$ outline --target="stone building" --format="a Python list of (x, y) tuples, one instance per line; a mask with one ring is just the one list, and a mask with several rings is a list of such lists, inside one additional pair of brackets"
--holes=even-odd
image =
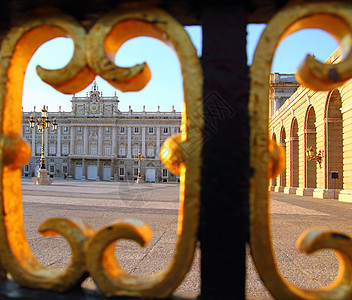
[(271, 117), (275, 111), (279, 109), (292, 94), (296, 91), (299, 86), (298, 82), (297, 82), (294, 74), (288, 74), (272, 73), (270, 77), (270, 105)]
[[(294, 193), (298, 195), (308, 195), (321, 198), (335, 198), (344, 201), (352, 201), (352, 91), (352, 81), (350, 80), (340, 87), (332, 91), (316, 92), (300, 86), (294, 94), (273, 115), (270, 120), (269, 127), (270, 137), (284, 148), (286, 159), (286, 167), (283, 173), (271, 182), (271, 190), (288, 193)], [(323, 156), (320, 165), (317, 161), (308, 159), (306, 149), (311, 147), (315, 150), (315, 156), (320, 152)], [(338, 49), (328, 58), (327, 63), (337, 63), (341, 58), (341, 53)]]
[[(86, 97), (72, 97), (72, 112), (63, 112), (60, 107), (58, 112), (49, 112), (50, 118), (57, 117), (58, 131), (54, 133), (51, 128), (45, 131), (45, 148), (46, 166), (51, 176), (93, 180), (136, 180), (138, 173), (138, 162), (134, 160), (134, 156), (140, 152), (145, 156), (145, 160), (141, 163), (141, 175), (144, 180), (150, 182), (176, 182), (180, 179), (169, 172), (161, 163), (159, 156), (160, 148), (166, 138), (180, 131), (181, 113), (175, 111), (173, 106), (171, 112), (154, 112), (146, 112), (144, 106), (142, 112), (134, 112), (131, 108), (126, 112), (121, 112), (118, 107), (119, 101), (118, 96), (104, 97), (95, 81), (91, 90)], [(23, 170), (23, 176), (34, 176), (39, 168), (41, 149), (41, 134), (35, 129), (31, 130), (28, 121), (32, 114), (36, 120), (40, 115), (40, 111), (23, 112), (22, 135), (31, 147), (32, 151), (30, 160)]]

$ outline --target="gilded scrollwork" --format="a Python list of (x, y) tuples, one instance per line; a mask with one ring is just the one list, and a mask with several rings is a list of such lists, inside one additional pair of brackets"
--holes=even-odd
[[(132, 7), (120, 7), (100, 19), (88, 32), (74, 19), (57, 11), (37, 12), (11, 29), (3, 41), (0, 53), (0, 113), (1, 134), (0, 139), (0, 178), (1, 197), (0, 206), (0, 262), (4, 269), (1, 274), (10, 273), (13, 279), (21, 285), (32, 288), (65, 291), (81, 283), (89, 272), (101, 291), (107, 295), (133, 295), (147, 297), (167, 297), (178, 287), (192, 264), (195, 248), (198, 223), (200, 184), (200, 168), (202, 113), (199, 105), (202, 99), (202, 73), (196, 51), (189, 37), (181, 25), (165, 12), (155, 8), (138, 8)], [(174, 256), (169, 266), (157, 274), (139, 278), (132, 277), (122, 270), (114, 254), (114, 243), (121, 238), (137, 241), (142, 247), (151, 239), (152, 233), (148, 226), (137, 220), (123, 220), (107, 226), (96, 233), (86, 224), (78, 220), (53, 218), (46, 221), (38, 229), (44, 236), (60, 234), (69, 241), (72, 252), (71, 264), (64, 270), (49, 269), (38, 262), (31, 251), (24, 234), (21, 187), (21, 169), (30, 156), (30, 149), (20, 137), (22, 87), (28, 62), (38, 47), (52, 38), (64, 36), (72, 37), (74, 44), (74, 54), (68, 65), (58, 70), (47, 70), (37, 66), (37, 71), (41, 79), (63, 93), (76, 93), (91, 83), (97, 74), (122, 91), (134, 91), (142, 89), (150, 79), (150, 70), (146, 64), (138, 65), (128, 68), (120, 68), (113, 63), (114, 56), (122, 44), (130, 38), (145, 35), (162, 40), (175, 51), (181, 64), (184, 86), (184, 107), (182, 133), (171, 154), (178, 153), (176, 169), (166, 166), (180, 173), (180, 205), (178, 225), (178, 237)]]
[(268, 102), (269, 88), (268, 81), (262, 78), (269, 78), (273, 56), (278, 45), (283, 39), (294, 32), (306, 28), (319, 28), (328, 32), (338, 40), (344, 52), (345, 56), (343, 61), (335, 65), (323, 64), (309, 55), (298, 69), (297, 77), (300, 83), (311, 89), (318, 90), (330, 90), (342, 84), (352, 76), (351, 38), (352, 34), (352, 6), (347, 3), (328, 3), (304, 4), (286, 8), (277, 14), (267, 25), (258, 44), (251, 69), (250, 104), (251, 151), (250, 164), (254, 171), (253, 175), (250, 181), (250, 201), (251, 213), (250, 217), (251, 251), (258, 272), (266, 286), (276, 299), (351, 299), (352, 295), (352, 257), (351, 238), (345, 234), (324, 228), (313, 228), (303, 233), (297, 242), (297, 246), (299, 250), (308, 254), (321, 249), (331, 249), (335, 251), (340, 263), (339, 273), (335, 279), (330, 285), (320, 289), (312, 290), (300, 288), (290, 283), (280, 274), (275, 261), (272, 248), (269, 209), (270, 195), (268, 191), (269, 179), (275, 177), (283, 161), (279, 153), (278, 146), (269, 141), (268, 126), (269, 107)]

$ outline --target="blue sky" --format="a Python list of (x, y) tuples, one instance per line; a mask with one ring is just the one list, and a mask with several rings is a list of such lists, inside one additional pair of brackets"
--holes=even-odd
[[(161, 111), (170, 111), (173, 104), (176, 110), (180, 111), (183, 100), (182, 79), (178, 60), (174, 52), (160, 41), (145, 37), (141, 37), (126, 42), (117, 53), (115, 62), (120, 66), (129, 66), (146, 61), (150, 66), (152, 73), (152, 78), (146, 87), (141, 92), (131, 92), (123, 93), (113, 88), (99, 77), (96, 78), (98, 85), (104, 96), (111, 96), (116, 91), (120, 101), (119, 105), (120, 111), (126, 111), (131, 104), (133, 111), (141, 111), (144, 104), (147, 111), (156, 111), (159, 104)], [(44, 104), (49, 106), (49, 111), (57, 111), (60, 105), (63, 111), (71, 111), (71, 95), (63, 95), (42, 81), (36, 74), (35, 68), (38, 64), (45, 68), (52, 69), (60, 68), (67, 64), (73, 54), (73, 44), (71, 39), (65, 38), (57, 38), (41, 46), (33, 56), (27, 68), (23, 92), (23, 105), (24, 111), (32, 111), (35, 105), (38, 111)], [(272, 72), (285, 73), (294, 73), (296, 68), (308, 53), (314, 53), (317, 59), (324, 61), (338, 46), (335, 40), (325, 32), (315, 29), (313, 30), (304, 30), (291, 35), (284, 40), (277, 49), (272, 68)], [(247, 26), (247, 46), (248, 64), (251, 64), (255, 48), (265, 25), (259, 24)], [(200, 26), (186, 27), (199, 55), (201, 55), (202, 32)], [(89, 87), (75, 95), (84, 96), (91, 88)]]

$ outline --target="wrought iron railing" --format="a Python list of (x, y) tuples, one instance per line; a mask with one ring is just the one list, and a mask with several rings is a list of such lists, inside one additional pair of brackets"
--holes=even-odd
[(251, 181), (250, 200), (251, 210), (250, 223), (251, 241), (250, 239), (251, 250), (258, 272), (266, 286), (276, 299), (350, 299), (352, 295), (351, 272), (351, 237), (342, 233), (319, 228), (309, 229), (303, 233), (297, 242), (298, 250), (309, 254), (321, 249), (334, 249), (340, 262), (340, 268), (338, 276), (329, 286), (315, 290), (303, 289), (287, 281), (278, 271), (274, 257), (272, 247), (269, 208), (270, 195), (267, 190), (270, 177), (275, 178), (280, 171), (283, 160), (280, 156), (279, 146), (269, 142), (268, 129), (268, 101), (269, 87), (266, 80), (270, 75), (272, 59), (278, 44), (287, 36), (299, 30), (306, 28), (318, 28), (326, 31), (335, 37), (339, 42), (346, 56), (343, 62), (336, 64), (323, 64), (309, 54), (299, 68), (296, 76), (300, 83), (311, 89), (319, 91), (331, 90), (340, 86), (352, 77), (352, 67), (351, 38), (352, 30), (352, 8), (351, 4), (335, 3), (308, 3), (287, 8), (278, 13), (268, 24), (258, 44), (251, 69), (250, 103), (251, 131), (251, 165), (254, 171)]
[[(191, 266), (195, 249), (197, 228), (200, 184), (200, 158), (201, 148), (192, 151), (187, 151), (194, 143), (198, 144), (201, 139), (202, 117), (199, 110), (199, 103), (202, 98), (202, 74), (196, 51), (183, 27), (164, 11), (156, 8), (121, 7), (103, 16), (86, 32), (82, 25), (70, 16), (59, 13), (39, 13), (17, 23), (3, 40), (0, 54), (1, 58), (1, 81), (0, 118), (2, 134), (1, 155), (3, 159), (0, 164), (1, 186), (0, 256), (2, 278), (9, 272), (14, 281), (25, 287), (63, 292), (80, 284), (89, 273), (101, 291), (107, 296), (120, 295), (151, 297), (167, 297), (178, 287)], [(34, 52), (45, 42), (55, 37), (70, 36), (73, 40), (75, 48), (72, 59), (64, 68), (57, 70), (46, 70), (38, 66), (37, 71), (42, 80), (63, 93), (73, 94), (85, 88), (99, 75), (113, 86), (123, 91), (137, 91), (143, 88), (152, 76), (146, 63), (129, 68), (121, 68), (111, 62), (119, 48), (126, 40), (143, 35), (153, 37), (167, 44), (176, 52), (182, 67), (186, 111), (183, 116), (183, 132), (164, 143), (162, 160), (166, 167), (181, 175), (180, 201), (181, 205), (178, 228), (178, 237), (175, 254), (169, 266), (157, 274), (146, 277), (137, 278), (130, 275), (121, 268), (114, 254), (114, 243), (120, 239), (132, 240), (143, 246), (151, 240), (152, 232), (148, 225), (138, 220), (126, 220), (107, 225), (96, 233), (83, 221), (60, 218), (47, 219), (38, 229), (43, 235), (60, 234), (66, 238), (72, 249), (71, 264), (64, 270), (54, 270), (46, 267), (37, 261), (28, 245), (23, 228), (20, 170), (30, 157), (30, 149), (20, 137), (21, 123), (21, 99), (24, 76), (27, 65)]]

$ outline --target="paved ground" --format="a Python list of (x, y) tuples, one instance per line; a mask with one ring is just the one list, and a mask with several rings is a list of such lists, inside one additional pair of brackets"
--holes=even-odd
[[(123, 241), (117, 245), (117, 256), (123, 268), (132, 274), (138, 276), (151, 274), (166, 267), (171, 260), (176, 239), (176, 229), (178, 209), (178, 184), (145, 184), (139, 185), (131, 183), (75, 181), (56, 180), (52, 186), (34, 186), (32, 182), (27, 179), (23, 179), (24, 219), (28, 241), (36, 256), (43, 264), (56, 268), (63, 268), (68, 264), (70, 257), (70, 248), (62, 237), (43, 237), (37, 233), (37, 227), (46, 219), (54, 216), (61, 217), (79, 217), (89, 224), (95, 231), (116, 219), (133, 218), (142, 220), (153, 229), (153, 239), (145, 249), (141, 249), (132, 242)], [(336, 276), (338, 264), (334, 255), (329, 251), (323, 251), (310, 257), (303, 254), (299, 254), (295, 247), (295, 243), (299, 235), (306, 229), (316, 226), (327, 226), (352, 235), (352, 227), (350, 223), (352, 216), (352, 204), (339, 202), (335, 200), (327, 200), (273, 193), (271, 209), (274, 249), (279, 268), (283, 275), (291, 282), (302, 287), (315, 288), (326, 285)], [(247, 285), (246, 292), (249, 297), (270, 298), (270, 295), (263, 286), (248, 254), (247, 265)], [(199, 270), (199, 252), (198, 250), (193, 267), (186, 280), (178, 289), (177, 294), (198, 294), (200, 289)], [(93, 286), (92, 280), (86, 280), (85, 285), (89, 287)], [(224, 274), (229, 272), (224, 265)]]
[[(325, 250), (311, 255), (307, 255), (297, 252), (295, 244), (297, 239), (304, 230), (321, 225), (351, 235), (352, 231), (351, 221), (352, 217), (352, 204), (340, 202), (336, 200), (320, 199), (309, 197), (294, 196), (281, 193), (272, 193), (271, 217), (272, 221), (272, 236), (275, 256), (280, 272), (292, 283), (304, 288), (319, 288), (327, 285), (336, 277), (338, 269), (338, 263), (336, 258), (332, 251)], [(248, 256), (247, 263), (247, 294), (253, 297), (257, 297), (270, 298), (270, 294), (266, 291), (258, 277), (253, 266), (251, 258)]]
[[(117, 219), (133, 218), (142, 220), (152, 228), (153, 238), (146, 248), (142, 250), (136, 243), (125, 241), (119, 242), (117, 246), (117, 256), (122, 267), (131, 274), (138, 276), (151, 274), (165, 268), (171, 261), (175, 245), (178, 210), (178, 200), (179, 184), (138, 184), (123, 182), (101, 182), (57, 180), (51, 186), (36, 186), (29, 180), (23, 179), (22, 189), (23, 195), (25, 228), (28, 241), (35, 255), (43, 264), (56, 268), (64, 268), (70, 261), (70, 250), (68, 245), (62, 237), (43, 237), (37, 233), (37, 229), (42, 222), (51, 217), (78, 217), (87, 223), (96, 231)], [(182, 285), (178, 289), (177, 294), (194, 295), (199, 292), (199, 256), (197, 252), (193, 268)], [(94, 287), (93, 282), (89, 279), (83, 284), (88, 287)]]

